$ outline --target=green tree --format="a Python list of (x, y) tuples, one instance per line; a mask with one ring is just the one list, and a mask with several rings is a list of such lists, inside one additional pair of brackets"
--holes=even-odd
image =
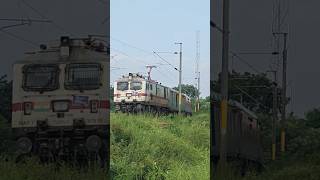
[[(272, 85), (273, 85), (273, 81), (267, 77), (265, 73), (259, 74), (253, 74), (248, 72), (240, 73), (233, 71), (229, 76), (229, 97), (242, 103), (246, 107), (258, 113), (270, 114), (272, 111), (273, 90)], [(221, 75), (219, 74), (218, 80), (214, 81), (213, 86), (213, 92), (220, 93), (221, 85), (220, 87), (221, 81)], [(279, 101), (280, 102), (280, 97), (281, 88), (277, 88)]]
[[(182, 83), (181, 88), (182, 93), (183, 93), (189, 96), (190, 98), (195, 99), (199, 94), (199, 92), (195, 86), (187, 84), (183, 84)], [(172, 89), (179, 91), (179, 87), (175, 87)]]
[(307, 112), (306, 115), (306, 126), (313, 128), (320, 128), (320, 110), (315, 108), (315, 109), (312, 110)]
[(114, 94), (114, 88), (111, 84), (110, 87), (110, 109), (113, 110), (114, 110), (114, 100), (113, 102)]
[(0, 77), (0, 96), (1, 94), (0, 103), (0, 113), (3, 117), (9, 121), (11, 121), (11, 111), (12, 93), (12, 81), (8, 81), (6, 75), (4, 75)]

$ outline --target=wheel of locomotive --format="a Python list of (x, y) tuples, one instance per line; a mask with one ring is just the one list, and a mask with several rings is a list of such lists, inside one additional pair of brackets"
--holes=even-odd
[(108, 150), (109, 144), (108, 146), (109, 141), (107, 140), (110, 138), (104, 139), (96, 135), (92, 135), (88, 137), (86, 141), (86, 147), (88, 151), (88, 154), (89, 166), (93, 167), (97, 165), (102, 168), (105, 168), (107, 163), (108, 157)]
[(16, 151), (17, 157), (16, 156), (15, 161), (16, 163), (25, 162), (25, 159), (29, 157), (31, 157), (32, 150), (34, 145), (33, 144), (32, 140), (28, 137), (21, 137), (17, 140), (16, 144), (17, 152)]

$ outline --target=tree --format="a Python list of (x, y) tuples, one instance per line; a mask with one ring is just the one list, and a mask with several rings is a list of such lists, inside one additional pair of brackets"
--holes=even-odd
[[(246, 107), (258, 113), (264, 113), (269, 114), (272, 112), (273, 100), (273, 81), (268, 78), (265, 73), (259, 74), (252, 74), (248, 72), (240, 73), (233, 71), (229, 76), (229, 98), (236, 100), (240, 102)], [(219, 74), (218, 80), (214, 81), (213, 87), (213, 92), (220, 93), (221, 75)], [(278, 88), (278, 103), (280, 106), (281, 98), (281, 88)]]
[(110, 87), (110, 109), (113, 110), (114, 110), (114, 100), (113, 102), (114, 94), (114, 88), (111, 84)]
[(0, 96), (1, 94), (0, 103), (0, 113), (3, 117), (9, 121), (11, 121), (11, 110), (12, 92), (12, 81), (8, 81), (6, 75), (4, 75), (0, 77)]
[(320, 128), (320, 110), (315, 108), (315, 109), (312, 110), (307, 112), (305, 116), (306, 116), (306, 126), (310, 127), (311, 128)]
[[(199, 95), (199, 91), (198, 90), (195, 86), (186, 84), (182, 84), (181, 87), (181, 89), (182, 93), (186, 94), (188, 96), (193, 99), (194, 99)], [(172, 89), (179, 91), (179, 87), (175, 87)]]

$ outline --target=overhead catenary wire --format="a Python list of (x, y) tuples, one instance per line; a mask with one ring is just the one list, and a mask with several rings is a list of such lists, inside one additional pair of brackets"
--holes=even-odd
[[(26, 0), (22, 0), (20, 1), (24, 4), (30, 9), (40, 16), (41, 18), (49, 20), (51, 18), (48, 18), (45, 14), (41, 12), (33, 6), (28, 2), (24, 1)], [(68, 31), (64, 28), (55, 22), (51, 20), (53, 25), (59, 30), (62, 32), (67, 33), (73, 36), (74, 36), (74, 34)]]
[(241, 57), (236, 53), (232, 51), (230, 51), (231, 55), (234, 57), (235, 57), (243, 63), (245, 64), (255, 72), (259, 74), (260, 74), (264, 71), (261, 71), (256, 68), (248, 62), (243, 58)]
[(176, 70), (178, 70), (176, 67), (162, 57), (157, 53), (156, 52), (152, 52), (155, 54), (162, 60), (172, 67)]
[(7, 35), (19, 40), (24, 42), (35, 47), (38, 47), (38, 43), (31, 41), (19, 36), (4, 30), (0, 30), (0, 32), (1, 32)]

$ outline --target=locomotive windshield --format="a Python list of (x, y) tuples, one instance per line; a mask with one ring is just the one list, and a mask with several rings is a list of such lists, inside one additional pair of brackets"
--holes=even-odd
[(132, 81), (134, 82), (131, 82), (130, 86), (130, 90), (141, 90), (142, 88), (142, 82), (136, 81)]
[(123, 91), (128, 90), (129, 85), (128, 82), (118, 82), (117, 85), (117, 90)]
[(71, 64), (67, 65), (66, 70), (65, 83), (65, 87), (66, 89), (79, 90), (90, 90), (97, 89), (100, 87), (101, 83), (101, 75), (102, 69), (100, 64), (94, 63), (81, 63), (83, 64), (77, 63), (79, 64)]
[(59, 68), (57, 65), (53, 65), (47, 64), (48, 65), (40, 64), (34, 64), (30, 65), (25, 65), (23, 68), (23, 75), (24, 73), (23, 82), (23, 89), (26, 91), (41, 91), (41, 92), (45, 91), (49, 91), (56, 90), (58, 87), (59, 82), (58, 81)]

